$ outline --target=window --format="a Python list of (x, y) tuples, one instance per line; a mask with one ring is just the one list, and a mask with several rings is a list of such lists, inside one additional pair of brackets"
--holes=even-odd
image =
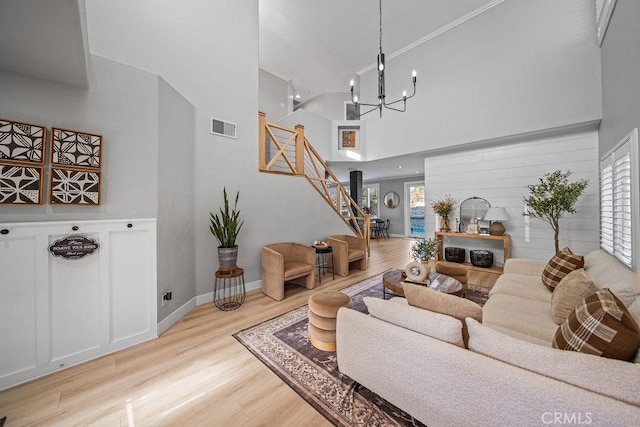
[(600, 165), (600, 190), (601, 204), (600, 227), (600, 245), (602, 249), (609, 253), (634, 270), (638, 267), (635, 259), (640, 252), (638, 248), (639, 240), (637, 235), (640, 228), (639, 221), (638, 164), (638, 129), (636, 128), (602, 158)]
[(364, 208), (368, 208), (371, 215), (377, 218), (380, 214), (379, 209), (378, 202), (379, 184), (373, 184), (369, 185), (363, 185), (362, 204), (360, 205)]

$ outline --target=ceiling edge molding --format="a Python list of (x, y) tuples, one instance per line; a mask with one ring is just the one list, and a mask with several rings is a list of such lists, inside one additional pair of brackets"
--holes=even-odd
[[(484, 5), (455, 20), (444, 26), (438, 29), (390, 54), (386, 55), (387, 60), (390, 60), (446, 32), (471, 19), (480, 14), (485, 12), (502, 3), (505, 0), (492, 0)], [(368, 66), (358, 71), (356, 74), (360, 76), (367, 72), (376, 68), (377, 64), (373, 63)]]
[(549, 138), (558, 137), (585, 132), (597, 131), (600, 125), (601, 119), (596, 119), (557, 127), (518, 134), (459, 144), (453, 146), (438, 148), (424, 151), (415, 154), (425, 155), (425, 158), (462, 152), (475, 149), (482, 149), (522, 142), (535, 138)]

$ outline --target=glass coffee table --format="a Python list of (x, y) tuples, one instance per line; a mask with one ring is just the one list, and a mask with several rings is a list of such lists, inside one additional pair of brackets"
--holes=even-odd
[(404, 292), (402, 286), (405, 282), (428, 287), (437, 291), (458, 296), (462, 296), (463, 292), (463, 284), (459, 281), (449, 276), (434, 272), (429, 274), (429, 283), (410, 282), (404, 274), (404, 270), (394, 269), (384, 273), (382, 278), (383, 286), (383, 299), (386, 299), (387, 294), (395, 296), (404, 296)]

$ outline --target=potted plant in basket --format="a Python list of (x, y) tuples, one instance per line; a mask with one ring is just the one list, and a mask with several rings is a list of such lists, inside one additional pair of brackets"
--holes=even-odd
[(441, 219), (440, 231), (450, 231), (449, 220), (449, 216), (458, 202), (455, 198), (448, 194), (444, 198), (432, 202), (431, 205), (433, 212), (439, 215)]
[(239, 191), (237, 192), (233, 209), (230, 212), (226, 188), (223, 188), (224, 207), (219, 209), (221, 215), (210, 213), (210, 231), (219, 242), (218, 253), (220, 269), (228, 271), (236, 268), (237, 262), (238, 248), (236, 244), (236, 239), (244, 221), (239, 219), (240, 212), (237, 208), (239, 195)]

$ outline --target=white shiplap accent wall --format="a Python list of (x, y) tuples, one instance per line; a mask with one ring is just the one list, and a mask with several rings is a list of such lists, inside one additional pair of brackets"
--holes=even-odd
[[(426, 232), (431, 236), (436, 229), (436, 220), (430, 209), (430, 202), (446, 194), (450, 194), (460, 201), (473, 196), (486, 198), (492, 206), (505, 207), (511, 217), (510, 221), (503, 222), (512, 239), (512, 257), (524, 257), (547, 261), (554, 253), (553, 233), (550, 225), (542, 220), (532, 218), (530, 222), (530, 242), (525, 242), (523, 213), (524, 209), (524, 197), (530, 195), (527, 185), (536, 184), (544, 174), (560, 169), (572, 171), (571, 182), (584, 178), (589, 179), (589, 185), (576, 204), (579, 213), (560, 219), (560, 247), (569, 246), (575, 253), (582, 254), (597, 249), (599, 244), (598, 153), (598, 137), (596, 131), (576, 134), (534, 139), (504, 145), (461, 152), (429, 156), (425, 158), (425, 198), (427, 205)], [(467, 248), (467, 260), (469, 249), (488, 249), (494, 251), (494, 263), (501, 264), (503, 254), (499, 246), (481, 244), (471, 238), (445, 242), (445, 246), (458, 246)], [(451, 228), (456, 227), (457, 209), (451, 223)]]

